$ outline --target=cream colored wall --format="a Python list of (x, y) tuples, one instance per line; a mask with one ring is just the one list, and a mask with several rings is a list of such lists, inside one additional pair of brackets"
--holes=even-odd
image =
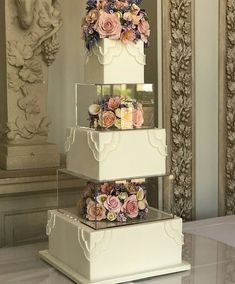
[(218, 6), (218, 0), (195, 0), (195, 18), (196, 26), (195, 31), (196, 37), (195, 41), (196, 63), (195, 69), (196, 97), (196, 212), (197, 218), (203, 218), (217, 216), (218, 204), (218, 22), (218, 17), (219, 13)]
[(50, 68), (49, 75), (49, 85), (48, 112), (53, 122), (49, 136), (49, 141), (56, 142), (59, 146), (61, 152), (64, 152), (64, 144), (66, 127), (75, 125), (75, 82), (83, 82), (83, 74), (84, 54), (83, 43), (81, 39), (81, 19), (84, 14), (85, 8), (85, 0), (60, 0), (61, 8), (64, 20), (64, 25), (60, 35), (61, 48), (56, 61)]

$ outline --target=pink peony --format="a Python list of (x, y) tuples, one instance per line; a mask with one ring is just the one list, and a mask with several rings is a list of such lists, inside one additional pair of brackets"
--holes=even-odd
[(140, 128), (143, 124), (144, 123), (143, 110), (135, 109), (133, 112), (133, 124), (136, 128)]
[(105, 128), (109, 128), (115, 124), (116, 118), (115, 114), (111, 111), (107, 111), (103, 112), (100, 116), (100, 118), (99, 122), (100, 126)]
[(108, 194), (106, 195), (110, 194), (113, 189), (113, 184), (107, 183), (103, 183), (105, 184), (101, 184), (100, 188), (102, 193), (104, 194)]
[(137, 195), (132, 195), (126, 199), (122, 207), (122, 211), (130, 218), (132, 219), (137, 217), (139, 212), (137, 199), (136, 196)]
[(111, 97), (108, 102), (108, 108), (111, 110), (116, 110), (120, 105), (121, 101), (120, 97), (116, 96), (117, 97)]
[(105, 213), (106, 211), (103, 205), (97, 203), (97, 205), (94, 201), (90, 201), (87, 206), (87, 213), (86, 218), (91, 221), (96, 221), (94, 220), (100, 221), (106, 219), (106, 215)]
[(136, 35), (133, 30), (128, 30), (123, 32), (122, 31), (121, 37), (121, 41), (125, 44), (132, 42), (136, 39)]
[(110, 14), (103, 11), (100, 11), (99, 13), (99, 17), (94, 27), (94, 28), (99, 34), (100, 38), (106, 38), (115, 39), (119, 39), (120, 37), (121, 32), (122, 28), (120, 21), (117, 15), (115, 14)]
[(122, 204), (121, 203), (118, 197), (114, 196), (108, 196), (107, 200), (104, 203), (104, 207), (111, 212), (118, 213), (121, 211)]
[(141, 39), (145, 42), (149, 41), (148, 40), (149, 35), (150, 37), (150, 26), (148, 22), (148, 21), (145, 20), (141, 20), (138, 26), (138, 31), (139, 31), (141, 35)]

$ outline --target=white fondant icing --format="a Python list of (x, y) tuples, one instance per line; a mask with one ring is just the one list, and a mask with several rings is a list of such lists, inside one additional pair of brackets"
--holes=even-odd
[[(96, 56), (100, 64), (104, 65), (108, 65), (112, 63), (114, 59), (114, 58), (119, 57), (122, 53), (125, 48), (128, 53), (128, 54), (134, 58), (136, 62), (142, 65), (146, 65), (146, 57), (142, 50), (141, 50), (137, 44), (133, 43), (128, 44), (124, 44), (120, 41), (116, 40), (110, 40), (109, 42), (109, 46), (100, 45), (99, 43), (96, 43), (94, 47), (92, 49), (92, 53)], [(86, 59), (89, 60), (89, 57)]]
[(56, 222), (56, 216), (53, 211), (48, 211), (48, 221), (46, 227), (46, 235), (49, 236), (50, 236), (51, 233), (55, 226)]
[(103, 254), (109, 250), (109, 244), (111, 240), (112, 236), (112, 231), (110, 230), (104, 231), (100, 231), (97, 235), (95, 242), (91, 242), (90, 233), (85, 230), (81, 229), (78, 226), (78, 240), (79, 244), (83, 250), (85, 258), (90, 262), (95, 260), (97, 256), (99, 256)]
[(75, 141), (76, 129), (75, 127), (71, 127), (70, 130), (69, 135), (67, 135), (65, 143), (65, 151), (66, 153), (69, 152), (71, 146), (74, 142)]
[(164, 129), (151, 129), (116, 131), (95, 131), (88, 128), (83, 128), (77, 127), (76, 130), (75, 140), (73, 144), (71, 144), (69, 152), (67, 152), (67, 170), (98, 180), (109, 180), (141, 177), (166, 174), (166, 150), (165, 141), (166, 137)]
[(182, 229), (177, 226), (178, 227), (174, 227), (174, 223), (172, 222), (166, 221), (164, 224), (164, 228), (166, 233), (169, 238), (173, 239), (176, 244), (180, 246), (182, 246), (184, 243), (184, 235), (182, 233)]
[(163, 137), (163, 133), (157, 132), (156, 132), (149, 130), (148, 132), (148, 136), (149, 144), (154, 148), (156, 148), (159, 154), (165, 157), (167, 156), (167, 146), (165, 144), (165, 134)]
[(114, 151), (118, 147), (120, 138), (120, 136), (118, 132), (114, 132), (106, 133), (105, 138), (107, 139), (103, 140), (103, 144), (99, 138), (99, 134), (97, 132), (93, 131), (88, 131), (87, 134), (87, 139), (89, 147), (93, 154), (94, 159), (99, 162), (101, 162), (105, 160), (110, 152)]

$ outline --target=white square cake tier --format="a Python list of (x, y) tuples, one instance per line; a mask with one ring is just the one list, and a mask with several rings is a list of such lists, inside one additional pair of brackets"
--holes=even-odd
[(176, 217), (172, 219), (167, 220), (134, 225), (111, 228), (96, 231), (82, 224), (78, 220), (60, 212), (54, 210), (48, 212), (48, 218), (47, 233), (49, 237), (49, 250), (41, 253), (41, 257), (50, 263), (70, 277), (78, 283), (118, 283), (125, 282), (121, 280), (135, 279), (176, 272), (190, 269), (190, 264), (182, 262), (182, 247), (183, 243), (182, 224), (182, 220)]
[(114, 180), (125, 178), (144, 177), (162, 175), (166, 174), (166, 158), (167, 154), (166, 139), (166, 133), (164, 129), (148, 129), (117, 131), (98, 131), (88, 128), (75, 127), (67, 130), (66, 150), (67, 154), (67, 170), (99, 181)]
[(129, 84), (144, 83), (144, 67), (146, 63), (146, 57), (144, 53), (144, 43), (140, 40), (136, 43), (123, 44), (120, 40), (113, 40), (106, 38), (101, 40), (92, 48), (91, 52), (87, 56), (87, 60), (85, 64), (85, 83), (112, 84), (122, 84), (120, 83)]

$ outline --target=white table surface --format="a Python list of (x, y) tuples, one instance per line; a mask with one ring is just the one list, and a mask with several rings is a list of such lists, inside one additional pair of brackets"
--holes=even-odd
[[(184, 258), (192, 263), (192, 270), (189, 272), (169, 275), (128, 283), (151, 284), (231, 284), (235, 284), (235, 216), (224, 217), (204, 220), (184, 224), (185, 239)], [(38, 258), (38, 251), (47, 248), (47, 242), (19, 247), (0, 249), (0, 284), (70, 284), (74, 283)]]

